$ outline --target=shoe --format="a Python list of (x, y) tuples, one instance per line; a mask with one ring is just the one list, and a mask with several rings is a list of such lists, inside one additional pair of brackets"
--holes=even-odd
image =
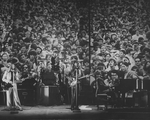
[(22, 107), (16, 107), (16, 110), (23, 111)]
[(22, 107), (21, 109), (20, 107), (19, 111), (23, 111)]

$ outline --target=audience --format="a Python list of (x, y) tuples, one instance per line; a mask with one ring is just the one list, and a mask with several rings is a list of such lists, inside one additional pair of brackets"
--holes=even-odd
[[(52, 67), (57, 80), (59, 72), (60, 70), (62, 72), (64, 68), (68, 68), (70, 65), (72, 56), (77, 55), (81, 62), (82, 68), (87, 68), (82, 72), (88, 72), (84, 74), (89, 74), (89, 71), (93, 72), (97, 71), (98, 65), (99, 64), (104, 62), (105, 72), (109, 72), (113, 70), (122, 71), (124, 68), (126, 73), (132, 73), (131, 77), (133, 78), (135, 73), (137, 78), (142, 78), (149, 75), (149, 66), (148, 62), (150, 59), (150, 51), (149, 47), (150, 43), (149, 20), (149, 2), (144, 0), (124, 0), (112, 0), (108, 1), (102, 0), (96, 0), (90, 4), (90, 13), (89, 10), (88, 2), (84, 1), (58, 0), (54, 1), (42, 0), (26, 0), (22, 1), (4, 1), (1, 3), (0, 24), (0, 41), (1, 63), (3, 65), (2, 72), (5, 72), (4, 68), (8, 57), (17, 57), (22, 68), (27, 65), (29, 72), (38, 72), (39, 65), (38, 63), (42, 61), (43, 69), (48, 70), (47, 65)], [(65, 67), (59, 67), (61, 63)], [(19, 70), (23, 73), (23, 68)], [(89, 26), (89, 17), (90, 21), (91, 26)], [(87, 64), (90, 60), (91, 64)], [(91, 43), (89, 48), (89, 42)]]

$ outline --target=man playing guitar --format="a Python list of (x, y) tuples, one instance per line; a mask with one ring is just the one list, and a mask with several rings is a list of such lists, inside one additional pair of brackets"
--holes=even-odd
[[(10, 84), (10, 86), (6, 91), (6, 101), (7, 99), (6, 103), (9, 111), (10, 110), (13, 109), (15, 106), (15, 109), (21, 110), (22, 112), (22, 109), (18, 95), (17, 86), (17, 84), (16, 84), (20, 77), (19, 78), (19, 73), (16, 68), (14, 64), (12, 63), (12, 59), (10, 59), (7, 61), (8, 67), (8, 68), (4, 73), (3, 78), (2, 76), (2, 81), (7, 84)], [(11, 93), (13, 96), (13, 101), (11, 101)]]
[(72, 79), (68, 80), (68, 81), (70, 85), (71, 89), (71, 110), (78, 110), (79, 109), (77, 103), (77, 88), (78, 82), (77, 81), (80, 76), (81, 78), (82, 73), (81, 69), (79, 67), (79, 61), (78, 56), (74, 56), (74, 58), (72, 60), (72, 69), (70, 73), (71, 73), (70, 78)]

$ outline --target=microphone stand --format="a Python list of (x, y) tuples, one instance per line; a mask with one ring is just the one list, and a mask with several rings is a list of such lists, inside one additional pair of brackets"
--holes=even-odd
[[(12, 100), (12, 108), (10, 114), (17, 114), (18, 112), (19, 111), (15, 108), (14, 95), (14, 90), (13, 89), (14, 85), (12, 88), (12, 98), (11, 96)], [(13, 73), (11, 74), (12, 76), (11, 75), (12, 79), (12, 84), (14, 84), (14, 70), (10, 71)]]
[(75, 108), (74, 107), (73, 112), (81, 112), (81, 111), (78, 106), (78, 73), (79, 67), (77, 67), (76, 69), (75, 67), (76, 75), (76, 82), (75, 89), (76, 93), (75, 97), (76, 101)]

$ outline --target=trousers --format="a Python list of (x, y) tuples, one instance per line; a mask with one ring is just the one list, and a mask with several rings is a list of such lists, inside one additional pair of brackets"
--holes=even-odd
[[(17, 88), (17, 84), (15, 83), (14, 83), (12, 88), (10, 88), (7, 90), (6, 91), (6, 101), (7, 107), (11, 107), (14, 106), (18, 108), (21, 108), (21, 104), (20, 101), (18, 94)], [(11, 100), (11, 95), (13, 95), (13, 97)], [(12, 102), (12, 100), (13, 100), (13, 101)]]

